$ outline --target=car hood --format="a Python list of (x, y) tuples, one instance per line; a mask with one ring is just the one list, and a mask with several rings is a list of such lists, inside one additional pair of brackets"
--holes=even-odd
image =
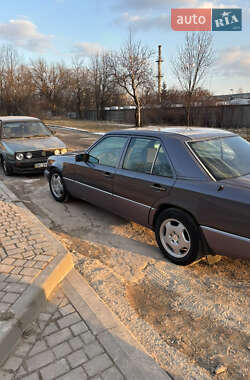
[(3, 138), (2, 143), (5, 147), (14, 152), (17, 151), (19, 152), (39, 150), (46, 150), (58, 148), (63, 148), (66, 146), (65, 145), (61, 140), (54, 136), (48, 136), (50, 137), (46, 137), (36, 138), (38, 137), (30, 138), (8, 139), (4, 139)]
[(228, 179), (223, 181), (224, 183), (236, 186), (244, 187), (245, 188), (249, 188), (250, 190), (250, 174), (247, 174), (247, 175), (234, 178)]

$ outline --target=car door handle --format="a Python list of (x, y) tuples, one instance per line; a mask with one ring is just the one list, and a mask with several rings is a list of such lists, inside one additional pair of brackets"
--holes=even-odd
[(166, 191), (166, 188), (162, 186), (159, 184), (155, 184), (151, 185), (151, 188), (155, 189), (153, 190), (162, 191)]

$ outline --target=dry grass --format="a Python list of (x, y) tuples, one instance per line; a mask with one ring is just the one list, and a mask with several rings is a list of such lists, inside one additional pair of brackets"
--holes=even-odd
[(53, 119), (49, 120), (43, 120), (45, 124), (50, 125), (56, 125), (72, 127), (81, 129), (86, 130), (92, 132), (106, 132), (114, 130), (122, 129), (126, 129), (130, 127), (132, 127), (132, 125), (128, 124), (121, 124), (108, 121), (95, 121), (83, 120), (61, 119)]

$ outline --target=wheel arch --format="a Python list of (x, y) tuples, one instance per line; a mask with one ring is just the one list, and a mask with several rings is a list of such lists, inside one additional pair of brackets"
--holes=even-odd
[(176, 209), (186, 213), (187, 214), (192, 218), (198, 229), (200, 233), (200, 249), (204, 255), (213, 253), (209, 247), (204, 235), (201, 229), (199, 224), (193, 214), (188, 211), (184, 208), (173, 204), (163, 203), (165, 204), (161, 204), (154, 214), (153, 219), (152, 229), (155, 230), (155, 227), (156, 221), (158, 217), (164, 210), (171, 209)]

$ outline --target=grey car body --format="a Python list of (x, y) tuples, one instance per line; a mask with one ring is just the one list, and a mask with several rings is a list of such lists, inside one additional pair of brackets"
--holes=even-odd
[[(60, 201), (64, 200), (67, 193), (104, 208), (127, 219), (131, 220), (155, 230), (158, 244), (164, 254), (171, 260), (177, 264), (186, 265), (205, 254), (216, 254), (250, 259), (250, 174), (232, 178), (216, 179), (192, 148), (192, 143), (202, 141), (214, 141), (238, 136), (230, 132), (208, 128), (191, 128), (181, 127), (173, 128), (153, 127), (151, 128), (117, 131), (107, 133), (86, 151), (87, 155), (75, 154), (49, 157), (46, 173), (49, 180), (53, 196)], [(169, 165), (169, 174), (159, 175), (151, 169), (150, 173), (144, 173), (125, 166), (131, 143), (137, 139), (147, 139), (156, 141)], [(105, 139), (114, 136), (126, 137), (115, 167), (103, 165), (91, 158), (93, 152), (98, 151), (98, 144)], [(57, 173), (57, 179), (61, 181), (63, 196), (59, 197), (55, 194), (51, 180), (53, 173)], [(186, 251), (192, 249), (197, 251), (189, 256), (183, 252), (175, 251), (175, 244), (182, 242), (187, 245)], [(232, 153), (225, 151), (227, 155)], [(183, 232), (179, 234), (181, 228)]]
[[(49, 129), (38, 119), (33, 117), (17, 116), (6, 116), (4, 117), (0, 117), (0, 151), (1, 161), (5, 174), (9, 175), (13, 173), (22, 173), (37, 172), (43, 170), (46, 165), (48, 156), (54, 154), (55, 150), (62, 150), (66, 150), (65, 144), (59, 139), (53, 135)], [(8, 126), (8, 130), (11, 131), (11, 125), (15, 126), (22, 125), (27, 126), (32, 123), (39, 123), (44, 128), (45, 134), (44, 136), (33, 136), (31, 135), (15, 137), (10, 134), (6, 137), (4, 134), (4, 130), (5, 126)], [(16, 154), (21, 152), (25, 157), (21, 160), (16, 160)], [(24, 155), (31, 152), (31, 158), (28, 158)]]

